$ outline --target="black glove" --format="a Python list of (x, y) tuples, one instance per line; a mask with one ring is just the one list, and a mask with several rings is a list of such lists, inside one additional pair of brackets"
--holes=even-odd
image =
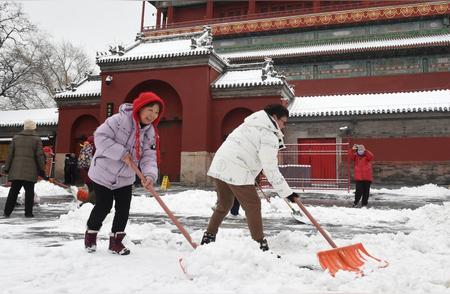
[(295, 192), (290, 195), (291, 196), (286, 197), (290, 202), (295, 203), (295, 200), (293, 199), (301, 197), (296, 193)]

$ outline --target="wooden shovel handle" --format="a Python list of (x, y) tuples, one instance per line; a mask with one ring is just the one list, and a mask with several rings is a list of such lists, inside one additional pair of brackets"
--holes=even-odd
[(299, 207), (309, 219), (318, 230), (321, 234), (333, 248), (337, 248), (337, 246), (333, 241), (330, 236), (326, 233), (326, 231), (322, 229), (322, 228), (309, 212), (303, 204), (300, 199), (300, 197), (294, 197), (294, 200)]
[[(160, 196), (154, 189), (152, 185), (151, 186), (146, 188), (152, 195), (157, 201), (158, 203), (176, 226), (186, 239), (189, 243), (195, 250), (198, 245), (194, 242), (193, 242), (191, 237), (189, 233), (186, 231), (182, 225), (163, 201)], [(130, 160), (129, 163), (130, 167), (134, 170), (143, 183), (146, 181), (145, 177), (134, 162), (134, 161)]]
[(257, 182), (255, 183), (258, 188), (267, 202), (270, 203), (271, 203), (270, 199), (269, 198), (264, 192), (259, 184)]

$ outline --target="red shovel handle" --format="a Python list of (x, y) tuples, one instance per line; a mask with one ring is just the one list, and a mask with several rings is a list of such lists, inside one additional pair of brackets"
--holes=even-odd
[[(189, 233), (186, 231), (182, 225), (163, 201), (158, 193), (154, 190), (153, 186), (148, 186), (147, 189), (157, 201), (158, 203), (176, 226), (190, 244), (195, 250), (198, 245), (194, 242), (193, 242), (191, 237)], [(134, 162), (131, 160), (129, 163), (131, 168), (132, 168), (139, 177), (143, 183), (146, 181), (145, 177)]]

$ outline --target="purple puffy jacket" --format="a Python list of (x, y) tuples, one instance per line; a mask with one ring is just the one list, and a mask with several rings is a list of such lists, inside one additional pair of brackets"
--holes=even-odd
[(136, 127), (133, 121), (132, 114), (133, 109), (132, 104), (125, 103), (121, 105), (118, 113), (106, 119), (104, 123), (98, 127), (94, 134), (94, 138), (96, 149), (89, 170), (88, 175), (94, 182), (112, 190), (133, 184), (135, 180), (135, 172), (124, 163), (122, 159), (126, 153), (130, 153), (133, 159), (146, 177), (150, 177), (156, 183), (158, 173), (156, 153), (156, 149), (155, 130), (153, 125), (148, 125), (140, 129), (141, 134), (140, 139), (141, 147), (141, 158), (139, 162), (137, 161), (134, 146), (136, 138)]

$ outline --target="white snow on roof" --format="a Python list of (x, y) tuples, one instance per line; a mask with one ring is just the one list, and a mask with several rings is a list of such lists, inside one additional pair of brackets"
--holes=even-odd
[(63, 92), (56, 94), (55, 97), (56, 99), (60, 98), (79, 97), (96, 96), (100, 96), (101, 94), (101, 81), (100, 79), (96, 80), (91, 80), (85, 79), (84, 81), (80, 82), (74, 90), (67, 90)]
[(209, 52), (211, 51), (203, 47), (198, 47), (194, 49), (191, 49), (191, 39), (184, 40), (154, 41), (143, 41), (132, 48), (122, 55), (110, 55), (98, 58), (97, 63), (115, 62), (122, 61), (144, 60), (149, 59), (166, 58), (179, 56), (200, 55), (211, 53)]
[(267, 79), (262, 80), (262, 69), (252, 69), (250, 70), (231, 70), (227, 71), (217, 80), (212, 84), (212, 88), (221, 88), (242, 87), (249, 86), (272, 85), (282, 85), (284, 82), (278, 77), (272, 77), (271, 75), (267, 75)]
[(0, 111), (0, 126), (4, 127), (7, 126), (22, 126), (25, 119), (31, 119), (39, 125), (56, 125), (58, 122), (58, 108), (47, 108), (45, 109), (36, 109), (20, 110)]
[(303, 46), (287, 48), (281, 48), (267, 49), (244, 52), (224, 53), (219, 55), (224, 58), (235, 59), (250, 57), (263, 57), (268, 56), (272, 57), (277, 56), (302, 55), (308, 55), (324, 53), (341, 53), (366, 50), (386, 48), (393, 49), (398, 49), (413, 46), (437, 45), (450, 43), (450, 34), (442, 34), (440, 35), (432, 35), (419, 37), (387, 39), (366, 41), (333, 43), (307, 46)]
[(425, 91), (397, 93), (363, 94), (345, 95), (323, 96), (296, 97), (294, 101), (289, 108), (290, 112), (290, 116), (324, 116), (347, 115), (358, 115), (388, 113), (421, 112), (430, 111), (450, 111), (450, 90), (435, 90), (433, 91)]

